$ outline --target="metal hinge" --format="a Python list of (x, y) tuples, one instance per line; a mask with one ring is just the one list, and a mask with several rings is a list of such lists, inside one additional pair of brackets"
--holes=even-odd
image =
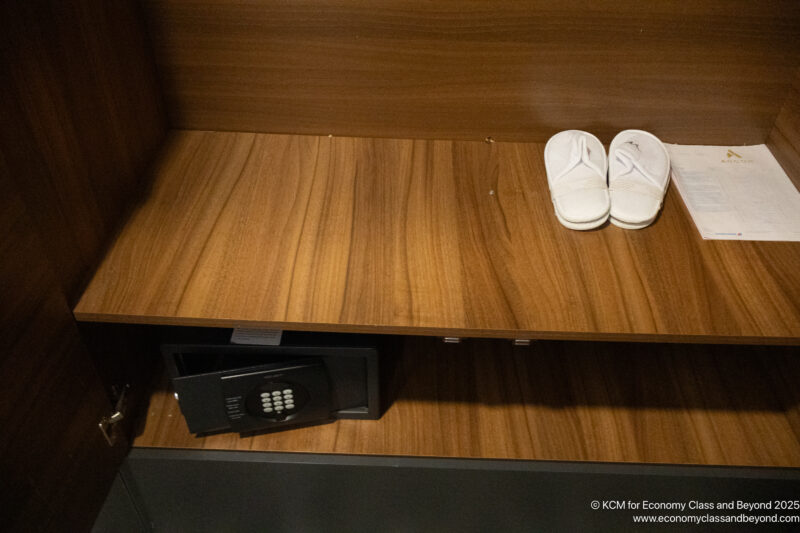
[(131, 385), (127, 384), (118, 391), (115, 389), (117, 400), (114, 408), (114, 412), (110, 415), (102, 418), (98, 425), (100, 430), (109, 446), (114, 446), (117, 440), (117, 432), (114, 431), (114, 426), (124, 418), (126, 395)]

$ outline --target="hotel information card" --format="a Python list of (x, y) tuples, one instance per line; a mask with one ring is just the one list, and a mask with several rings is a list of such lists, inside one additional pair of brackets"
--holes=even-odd
[(724, 146), (695, 146), (667, 144), (672, 166), (672, 179), (677, 187), (703, 239), (737, 240), (800, 241), (800, 194), (769, 150), (765, 145), (728, 147)]

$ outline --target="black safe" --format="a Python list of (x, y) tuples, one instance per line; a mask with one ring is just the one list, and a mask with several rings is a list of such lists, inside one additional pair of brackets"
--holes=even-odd
[(293, 338), (290, 334), (280, 346), (262, 346), (227, 344), (182, 343), (161, 345), (165, 363), (181, 409), (191, 432), (201, 434), (234, 431), (246, 434), (327, 422), (339, 418), (362, 419), (376, 419), (380, 417), (378, 350), (366, 337), (304, 334)]

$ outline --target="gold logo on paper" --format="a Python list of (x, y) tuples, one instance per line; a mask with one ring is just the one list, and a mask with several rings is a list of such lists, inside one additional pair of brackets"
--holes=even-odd
[(753, 163), (753, 159), (743, 159), (741, 155), (736, 152), (732, 149), (727, 149), (726, 159), (721, 160), (722, 163), (735, 163), (739, 164), (742, 163), (746, 164), (749, 163)]

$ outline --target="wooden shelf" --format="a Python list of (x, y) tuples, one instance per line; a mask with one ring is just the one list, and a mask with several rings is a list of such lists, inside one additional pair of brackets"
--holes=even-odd
[(110, 249), (74, 311), (78, 320), (204, 326), (258, 326), (305, 330), (532, 338), (759, 343), (800, 343), (800, 243), (771, 243), (702, 241), (674, 187), (670, 189), (660, 218), (648, 229), (630, 232), (609, 225), (591, 232), (570, 231), (559, 225), (553, 214), (543, 166), (543, 144), (405, 140), (189, 131), (174, 131), (157, 163), (152, 188)]
[(162, 380), (154, 393), (134, 446), (203, 449), (559, 460), (769, 466), (800, 466), (800, 359), (793, 348), (658, 344), (585, 343), (544, 341), (523, 349), (501, 340), (475, 339), (453, 347), (425, 337), (408, 337), (398, 363), (391, 395), (396, 399), (379, 421), (343, 420), (331, 424), (245, 438), (230, 433), (197, 438), (190, 434), (166, 380)]

